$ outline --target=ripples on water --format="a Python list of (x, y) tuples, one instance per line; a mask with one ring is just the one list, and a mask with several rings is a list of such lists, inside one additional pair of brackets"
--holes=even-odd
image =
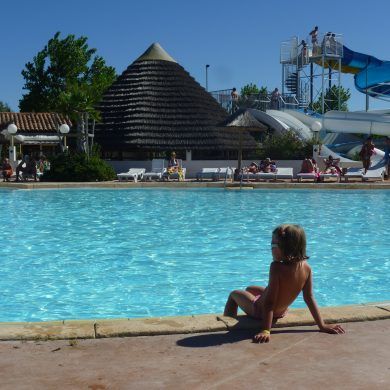
[[(299, 223), (306, 229), (310, 259), (314, 274), (315, 295), (320, 306), (351, 304), (389, 299), (390, 214), (387, 209), (390, 201), (390, 191), (263, 190), (245, 191), (199, 190), (45, 190), (0, 192), (0, 233), (5, 239), (1, 248), (0, 321), (28, 321), (82, 318), (162, 316), (222, 312), (229, 291), (252, 284), (266, 285), (270, 260), (271, 229), (282, 223)], [(300, 296), (293, 307), (304, 307)]]

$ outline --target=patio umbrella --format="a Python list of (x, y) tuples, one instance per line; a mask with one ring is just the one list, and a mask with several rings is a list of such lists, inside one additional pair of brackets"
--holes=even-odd
[(233, 130), (239, 131), (238, 161), (237, 171), (239, 172), (241, 168), (242, 161), (243, 141), (244, 135), (249, 136), (249, 132), (265, 132), (270, 128), (261, 122), (256, 118), (258, 110), (252, 109), (239, 109), (233, 114), (224, 121), (222, 125), (230, 128)]

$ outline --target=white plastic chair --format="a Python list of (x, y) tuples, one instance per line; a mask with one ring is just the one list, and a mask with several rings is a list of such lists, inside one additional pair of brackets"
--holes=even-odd
[(154, 179), (155, 180), (161, 180), (163, 175), (167, 170), (165, 166), (165, 159), (153, 159), (152, 162), (152, 167), (150, 172), (148, 172), (144, 173), (143, 178), (145, 181)]
[(205, 179), (210, 179), (215, 180), (217, 174), (218, 176), (220, 169), (221, 168), (202, 168), (201, 172), (198, 172), (196, 176), (197, 180), (203, 181), (201, 180)]
[(145, 168), (130, 168), (128, 172), (121, 173), (117, 174), (118, 180), (121, 181), (125, 181), (134, 180), (134, 182), (137, 182), (138, 180), (142, 180), (144, 174), (146, 170)]

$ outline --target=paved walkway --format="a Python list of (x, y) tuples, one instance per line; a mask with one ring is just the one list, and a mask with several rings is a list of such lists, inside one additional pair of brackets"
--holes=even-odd
[(163, 389), (317, 389), (387, 389), (390, 382), (390, 319), (384, 320), (348, 323), (344, 324), (346, 335), (331, 335), (319, 333), (316, 327), (307, 326), (275, 329), (270, 344), (253, 344), (250, 340), (253, 330), (196, 334), (79, 340), (75, 341), (58, 340), (54, 341), (0, 341), (0, 386), (2, 390), (11, 389)]

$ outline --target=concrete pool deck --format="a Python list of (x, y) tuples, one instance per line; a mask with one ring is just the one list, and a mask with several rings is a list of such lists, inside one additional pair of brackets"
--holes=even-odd
[[(250, 341), (255, 329), (228, 331), (227, 325), (222, 331), (211, 333), (176, 334), (165, 335), (79, 340), (19, 341), (0, 341), (0, 362), (1, 390), (26, 389), (142, 389), (260, 389), (264, 388), (279, 389), (386, 389), (390, 381), (390, 319), (378, 320), (384, 316), (390, 317), (389, 305), (382, 308), (379, 304), (375, 306), (365, 305), (364, 309), (355, 310), (350, 308), (322, 309), (324, 316), (331, 319), (359, 320), (364, 322), (342, 322), (346, 335), (331, 335), (318, 332), (317, 327), (307, 326), (282, 327), (274, 330), (269, 344), (255, 344)], [(300, 311), (292, 311), (290, 317), (303, 320), (306, 315)], [(168, 318), (165, 326), (171, 327), (173, 323)], [(234, 320), (229, 320), (231, 326), (235, 326)]]

